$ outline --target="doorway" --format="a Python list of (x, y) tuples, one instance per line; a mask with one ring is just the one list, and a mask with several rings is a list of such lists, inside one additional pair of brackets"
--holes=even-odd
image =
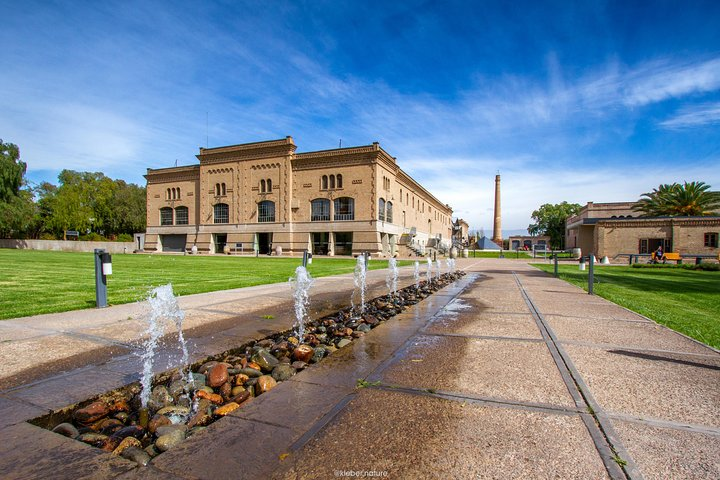
[(267, 255), (271, 254), (272, 248), (272, 242), (273, 234), (270, 232), (257, 233), (258, 243), (258, 250), (259, 254), (263, 254)]
[(339, 232), (335, 234), (335, 255), (352, 255), (353, 241), (353, 232)]
[(312, 235), (312, 251), (313, 255), (327, 255), (329, 248), (329, 234), (326, 232), (313, 232)]
[(214, 234), (214, 238), (215, 252), (216, 254), (220, 254), (224, 253), (224, 250), (227, 243), (227, 234)]

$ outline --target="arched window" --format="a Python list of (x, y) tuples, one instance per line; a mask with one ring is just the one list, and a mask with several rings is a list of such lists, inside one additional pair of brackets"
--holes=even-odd
[(162, 226), (173, 225), (173, 209), (169, 207), (164, 207), (160, 209), (160, 225)]
[(275, 203), (271, 201), (263, 201), (258, 203), (258, 222), (275, 222)]
[(226, 196), (226, 185), (227, 184), (223, 183), (221, 185), (221, 194), (222, 196)]
[(175, 208), (175, 225), (188, 225), (189, 221), (188, 220), (188, 207), (182, 206)]
[(338, 221), (347, 220), (354, 220), (354, 199), (349, 197), (341, 197), (334, 200), (334, 220)]
[(379, 201), (378, 210), (378, 220), (383, 221), (385, 221), (385, 209), (386, 203), (384, 199), (380, 197)]
[(220, 188), (220, 184), (218, 183), (216, 184), (215, 185), (215, 196), (220, 196), (221, 192)]
[(329, 179), (330, 189), (334, 189), (335, 187), (335, 175), (330, 175)]
[(214, 205), (213, 210), (214, 208), (214, 224), (220, 224), (229, 223), (229, 205), (222, 203)]
[(330, 221), (330, 200), (326, 199), (316, 199), (311, 201), (311, 221)]
[(265, 193), (266, 191), (266, 182), (263, 178), (260, 182), (260, 189), (261, 193)]
[(267, 184), (266, 182), (267, 187), (267, 191), (268, 193), (272, 193), (272, 181), (271, 179), (267, 179)]
[(170, 200), (171, 198), (171, 190), (169, 187), (166, 191), (166, 200)]
[(179, 187), (175, 190), (177, 190), (177, 198), (180, 199), (181, 195), (180, 191), (180, 187)]
[(321, 189), (326, 190), (328, 189), (328, 177), (325, 175), (322, 176)]
[(392, 211), (393, 206), (392, 202), (388, 201), (386, 204), (386, 222), (391, 223), (393, 222), (393, 209)]
[(343, 187), (342, 174), (337, 174), (337, 187), (338, 189), (342, 189)]

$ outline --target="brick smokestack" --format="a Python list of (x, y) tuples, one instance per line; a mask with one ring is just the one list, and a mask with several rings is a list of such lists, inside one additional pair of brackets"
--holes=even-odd
[(501, 225), (501, 206), (500, 183), (500, 176), (499, 174), (495, 176), (495, 193), (494, 216), (494, 220), (492, 241), (502, 247), (503, 243)]

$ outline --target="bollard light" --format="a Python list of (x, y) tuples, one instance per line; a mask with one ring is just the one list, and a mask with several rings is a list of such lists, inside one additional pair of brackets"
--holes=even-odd
[(102, 261), (102, 272), (104, 276), (112, 275), (112, 264), (111, 255), (108, 253), (104, 253), (101, 255)]
[(585, 257), (583, 256), (581, 256), (579, 262), (579, 269), (580, 271), (584, 271), (586, 268)]
[(313, 261), (313, 257), (312, 253), (308, 252), (307, 264), (309, 265), (312, 264)]

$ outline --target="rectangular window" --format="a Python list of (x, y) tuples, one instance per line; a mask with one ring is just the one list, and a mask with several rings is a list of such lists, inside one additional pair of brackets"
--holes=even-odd
[(170, 208), (164, 208), (160, 209), (160, 214), (161, 226), (172, 225), (173, 223), (173, 210)]
[(176, 220), (176, 224), (179, 225), (188, 225), (188, 208), (178, 207), (175, 211)]
[(709, 232), (704, 234), (704, 245), (705, 247), (716, 248), (718, 247), (718, 233)]

